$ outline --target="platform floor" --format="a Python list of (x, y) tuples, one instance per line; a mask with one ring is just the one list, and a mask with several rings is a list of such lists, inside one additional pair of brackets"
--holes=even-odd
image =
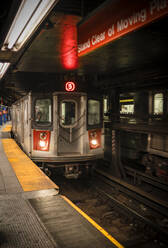
[(7, 138), (11, 138), (11, 126), (12, 128), (11, 122), (8, 122), (2, 126), (0, 124), (0, 139)]
[[(20, 149), (12, 139), (5, 139), (5, 133), (2, 140), (0, 138), (0, 248), (50, 248), (54, 247), (69, 248), (114, 248), (112, 247), (124, 248), (117, 241), (104, 230), (88, 217), (75, 205), (67, 198), (59, 194), (58, 186), (53, 183), (35, 164), (32, 165), (28, 158)], [(43, 187), (39, 187), (41, 179)], [(33, 175), (31, 182), (31, 173), (38, 175)]]
[(28, 200), (30, 198), (37, 197), (45, 195), (57, 194), (58, 192), (52, 189), (47, 191), (44, 190), (40, 191), (28, 192), (24, 192), (24, 191), (5, 153), (2, 144), (2, 140), (0, 140), (0, 248), (24, 248), (29, 247), (31, 248), (42, 247), (46, 248), (59, 247), (53, 240), (49, 233), (40, 220), (37, 215), (33, 210)]

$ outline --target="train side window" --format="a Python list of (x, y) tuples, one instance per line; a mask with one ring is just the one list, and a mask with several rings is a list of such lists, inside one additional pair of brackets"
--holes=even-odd
[(108, 98), (106, 98), (108, 97), (104, 98), (103, 104), (104, 110), (104, 115), (107, 115), (108, 111)]
[(63, 126), (67, 126), (68, 127), (74, 125), (76, 121), (77, 105), (75, 101), (74, 101), (65, 100), (61, 102), (61, 108), (60, 115), (61, 113), (60, 120), (61, 118), (61, 123)]
[(88, 125), (99, 125), (101, 122), (101, 117), (100, 119), (101, 115), (100, 113), (101, 111), (101, 107), (100, 109), (101, 104), (99, 100), (91, 99), (89, 99), (88, 102)]
[(108, 121), (109, 119), (110, 114), (109, 107), (109, 97), (108, 96), (104, 96), (103, 103), (103, 107), (104, 121)]
[(163, 93), (156, 93), (155, 95), (154, 93), (154, 98), (153, 113), (155, 115), (159, 115), (163, 114), (163, 100), (164, 102), (163, 98), (164, 100)]
[(52, 102), (51, 104), (51, 99), (37, 99), (35, 102), (35, 122), (38, 124), (47, 124), (45, 125), (51, 124), (52, 119), (51, 115), (52, 107), (51, 109)]
[(133, 98), (131, 99), (120, 99), (120, 114), (134, 114), (134, 100)]

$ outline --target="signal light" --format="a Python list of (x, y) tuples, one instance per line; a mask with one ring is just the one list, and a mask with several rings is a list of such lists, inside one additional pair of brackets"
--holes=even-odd
[(65, 90), (69, 92), (73, 92), (75, 90), (76, 86), (74, 82), (70, 81), (69, 81), (65, 83)]

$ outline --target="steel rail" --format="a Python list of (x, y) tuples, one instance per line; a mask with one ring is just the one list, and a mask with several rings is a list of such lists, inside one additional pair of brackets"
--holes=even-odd
[(168, 203), (155, 197), (148, 193), (134, 186), (129, 184), (122, 180), (114, 177), (108, 174), (97, 169), (95, 169), (95, 172), (100, 175), (104, 177), (101, 178), (104, 182), (106, 178), (106, 183), (107, 183), (113, 187), (115, 188), (117, 187), (119, 191), (124, 193), (130, 196), (140, 202), (142, 202), (146, 205), (163, 215), (167, 218), (168, 218)]
[(134, 169), (129, 167), (130, 166), (124, 166), (124, 170), (125, 169), (127, 174), (132, 176), (133, 177), (138, 180), (139, 178), (142, 182), (143, 181), (156, 187), (167, 192), (168, 192), (168, 184), (166, 182), (162, 182), (156, 178), (152, 177), (151, 176), (144, 173), (138, 171)]
[(133, 209), (132, 209), (119, 201), (114, 197), (103, 190), (96, 187), (97, 190), (104, 195), (106, 195), (109, 199), (113, 201), (118, 208), (122, 209), (122, 214), (124, 210), (124, 215), (126, 211), (127, 214), (130, 214), (146, 224), (151, 227), (160, 234), (160, 237), (165, 241), (163, 242), (168, 243), (167, 236), (168, 238), (168, 232), (167, 232), (161, 227), (155, 223), (154, 223), (149, 219), (145, 217)]
[[(118, 208), (122, 209), (122, 213), (124, 209), (124, 214), (125, 212), (134, 216), (141, 221), (146, 223), (146, 224), (154, 229), (159, 235), (162, 240), (166, 243), (168, 243), (167, 236), (168, 238), (168, 231), (167, 231), (160, 226), (156, 223), (153, 222), (149, 219), (145, 217), (136, 211), (137, 210), (132, 209), (123, 203), (122, 203), (114, 197), (108, 193), (101, 189), (96, 186), (95, 186), (98, 191), (99, 189), (99, 192), (105, 195), (111, 200), (113, 201)], [(116, 183), (112, 183), (106, 178), (104, 178), (104, 171), (102, 175), (101, 172), (96, 170), (96, 171), (99, 175), (98, 176), (101, 180), (102, 181), (109, 186), (109, 185), (114, 187)], [(130, 197), (129, 190), (123, 190), (123, 186), (122, 185), (120, 189), (117, 184), (117, 190), (118, 190), (129, 195)], [(140, 199), (138, 196), (138, 200), (135, 196), (134, 198), (139, 201)], [(143, 202), (144, 204), (143, 198), (141, 198), (141, 202)], [(131, 196), (132, 198), (132, 194), (131, 192)]]

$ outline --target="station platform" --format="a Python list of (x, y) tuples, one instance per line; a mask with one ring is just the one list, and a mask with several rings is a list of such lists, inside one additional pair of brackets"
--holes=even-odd
[(0, 139), (5, 138), (11, 138), (11, 129), (12, 127), (11, 122), (8, 122), (2, 126), (0, 124)]
[(60, 247), (63, 248), (112, 248), (114, 247), (123, 248), (123, 246), (96, 223), (67, 198), (59, 193), (59, 187), (53, 182), (26, 156), (13, 139), (9, 138), (10, 132), (10, 124), (8, 123), (0, 129), (0, 213), (0, 248), (44, 248)]

